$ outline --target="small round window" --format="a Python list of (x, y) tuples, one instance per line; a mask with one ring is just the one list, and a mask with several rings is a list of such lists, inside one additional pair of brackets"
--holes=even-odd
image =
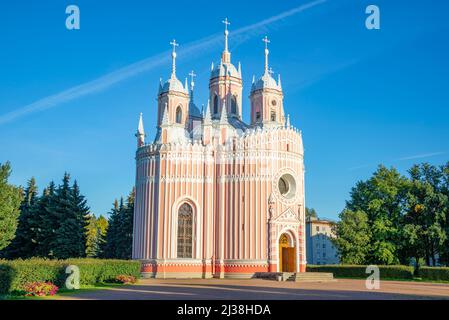
[(285, 174), (279, 179), (278, 184), (278, 186), (280, 194), (284, 197), (288, 199), (290, 199), (294, 197), (296, 192), (296, 183), (294, 177), (290, 174)]
[(277, 105), (277, 101), (273, 99), (271, 102), (273, 106), (276, 106)]

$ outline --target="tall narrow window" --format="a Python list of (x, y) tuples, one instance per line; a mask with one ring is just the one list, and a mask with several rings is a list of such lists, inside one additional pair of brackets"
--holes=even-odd
[(179, 209), (178, 214), (178, 224), (177, 247), (177, 254), (178, 258), (192, 258), (192, 253), (193, 227), (192, 229), (193, 223), (193, 211), (192, 207), (188, 204), (184, 202)]
[(271, 111), (271, 121), (276, 121), (276, 112), (275, 111)]
[(214, 96), (213, 105), (213, 112), (215, 115), (218, 114), (218, 96), (216, 95)]
[(231, 101), (231, 113), (235, 115), (237, 114), (237, 98), (236, 96), (232, 96)]
[(176, 123), (181, 124), (182, 122), (182, 110), (181, 106), (178, 106), (176, 112)]

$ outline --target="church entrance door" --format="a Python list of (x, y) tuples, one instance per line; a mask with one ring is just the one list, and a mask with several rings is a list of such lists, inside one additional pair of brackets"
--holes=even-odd
[(279, 242), (279, 271), (282, 272), (295, 272), (296, 268), (296, 261), (295, 246), (290, 246), (289, 236), (285, 233), (281, 235)]

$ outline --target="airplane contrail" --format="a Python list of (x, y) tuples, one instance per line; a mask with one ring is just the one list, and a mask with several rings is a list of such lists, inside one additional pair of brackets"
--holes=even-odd
[[(18, 109), (0, 116), (0, 125), (7, 123), (35, 112), (43, 111), (69, 101), (104, 90), (120, 82), (157, 67), (167, 62), (170, 58), (167, 52), (163, 52), (132, 64), (85, 83), (73, 87), (56, 94), (48, 96)], [(304, 11), (311, 8), (327, 2), (327, 0), (317, 0), (299, 6), (253, 24), (238, 29), (232, 32), (233, 42), (239, 44), (262, 32), (264, 27)], [(222, 34), (215, 34), (187, 44), (182, 47), (179, 52), (187, 57), (191, 56), (194, 52), (207, 50), (218, 44), (222, 39)]]

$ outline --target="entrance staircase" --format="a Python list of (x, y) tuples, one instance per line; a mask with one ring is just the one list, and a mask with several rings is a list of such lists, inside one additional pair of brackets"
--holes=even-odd
[(336, 281), (334, 278), (332, 273), (314, 272), (304, 272), (300, 273), (288, 272), (263, 272), (259, 273), (256, 273), (255, 277), (258, 278), (282, 281), (308, 282), (323, 282)]

